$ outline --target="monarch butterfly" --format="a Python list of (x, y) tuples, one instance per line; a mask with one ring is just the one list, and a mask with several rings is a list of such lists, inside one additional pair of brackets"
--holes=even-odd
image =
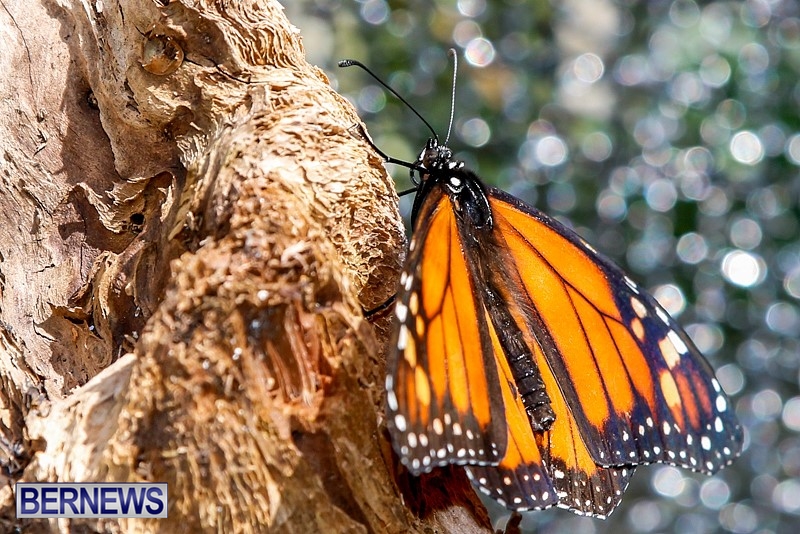
[[(409, 105), (434, 134), (412, 164), (386, 156), (364, 133), (365, 139), (385, 160), (408, 167), (415, 182), (411, 238), (393, 313), (396, 319), (386, 381), (387, 424), (400, 461), (415, 475), (449, 464), (464, 465), (475, 488), (508, 508), (521, 511), (557, 506), (602, 519), (615, 509), (637, 465), (662, 462), (710, 474), (730, 463), (741, 451), (742, 429), (711, 368), (685, 332), (645, 290), (569, 228), (518, 199), (484, 183), (442, 144), (429, 124)], [(356, 60), (344, 60), (339, 66), (360, 66), (408, 106), (396, 92)]]

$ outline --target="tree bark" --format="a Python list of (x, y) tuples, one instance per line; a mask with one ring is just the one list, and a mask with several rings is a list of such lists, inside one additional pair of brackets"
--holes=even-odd
[[(394, 189), (377, 156), (351, 130), (359, 120), (351, 106), (331, 89), (323, 72), (305, 62), (301, 38), (274, 1), (215, 2), (155, 0), (0, 2), (0, 27), (6, 37), (0, 57), (0, 149), (0, 381), (0, 526), (20, 526), (29, 530), (291, 532), (484, 531), (489, 520), (459, 468), (416, 479), (397, 467), (382, 421), (383, 360), (379, 345), (388, 325), (370, 326), (360, 312), (391, 295), (404, 241)], [(168, 482), (169, 519), (57, 520), (23, 523), (14, 518), (13, 481)]]

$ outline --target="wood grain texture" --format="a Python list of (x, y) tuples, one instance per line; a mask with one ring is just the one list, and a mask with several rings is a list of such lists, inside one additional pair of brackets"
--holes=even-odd
[[(0, 78), (0, 336), (0, 480), (0, 527), (21, 526), (31, 531), (172, 532), (334, 532), (485, 531), (489, 521), (461, 471), (419, 480), (397, 470), (383, 430), (381, 338), (360, 312), (391, 294), (405, 243), (393, 186), (377, 157), (350, 130), (359, 120), (351, 106), (332, 90), (323, 71), (305, 62), (301, 36), (285, 18), (278, 2), (76, 1), (8, 3), (0, 1), (0, 27), (7, 38), (0, 66), (8, 75)], [(12, 481), (160, 481), (169, 483), (170, 512), (167, 520), (66, 520), (21, 524), (14, 519), (12, 485)]]

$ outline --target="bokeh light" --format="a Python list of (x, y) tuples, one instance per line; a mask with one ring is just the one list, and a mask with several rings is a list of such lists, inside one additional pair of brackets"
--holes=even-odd
[(386, 102), (386, 96), (382, 88), (375, 85), (366, 85), (360, 92), (357, 99), (357, 102), (360, 108), (369, 113), (377, 113), (384, 109)]
[(677, 318), (684, 310), (686, 306), (686, 302), (685, 297), (680, 287), (674, 284), (665, 284), (657, 287), (652, 290), (652, 294), (661, 305), (672, 317)]
[(486, 0), (459, 0), (457, 4), (459, 12), (466, 17), (477, 17), (483, 14), (486, 9)]
[(586, 158), (592, 161), (599, 162), (605, 161), (612, 155), (613, 146), (612, 142), (607, 133), (601, 132), (592, 132), (585, 136), (581, 143), (581, 151)]
[(494, 60), (495, 54), (495, 50), (493, 44), (488, 40), (482, 37), (477, 37), (470, 40), (465, 47), (464, 56), (471, 65), (478, 67), (486, 67)]
[(576, 58), (573, 65), (573, 70), (575, 77), (583, 83), (590, 84), (597, 82), (602, 76), (604, 72), (604, 63), (600, 57), (593, 53), (584, 53)]
[(734, 250), (726, 253), (722, 261), (722, 274), (729, 282), (742, 287), (751, 287), (763, 281), (766, 275), (766, 267), (764, 262), (758, 255), (739, 250)]
[(389, 13), (389, 8), (387, 4), (384, 0), (366, 0), (361, 7), (361, 17), (367, 22), (374, 25), (379, 25), (383, 23), (388, 19)]
[(486, 144), (489, 140), (491, 136), (491, 130), (488, 124), (482, 118), (472, 118), (465, 121), (459, 125), (458, 130), (460, 138), (468, 145), (474, 147), (480, 147)]
[(785, 424), (787, 428), (793, 431), (800, 432), (800, 396), (797, 396), (790, 399), (784, 404), (782, 414), (783, 423)]
[(556, 166), (562, 164), (567, 159), (568, 153), (567, 147), (565, 143), (560, 137), (551, 135), (544, 137), (537, 142), (535, 152), (537, 160), (544, 166)]
[(700, 234), (693, 232), (689, 232), (680, 237), (677, 243), (676, 250), (677, 255), (684, 263), (691, 264), (698, 264), (707, 258), (709, 251), (707, 240)]
[(737, 132), (731, 139), (730, 144), (730, 150), (733, 157), (738, 162), (748, 165), (753, 165), (761, 161), (764, 155), (764, 148), (760, 138), (755, 133), (748, 131)]

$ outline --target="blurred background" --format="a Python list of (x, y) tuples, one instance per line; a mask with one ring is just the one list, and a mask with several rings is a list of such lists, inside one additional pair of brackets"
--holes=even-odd
[[(376, 144), (395, 157), (413, 161), (430, 134), (422, 123), (361, 70), (335, 68), (338, 58), (359, 58), (406, 97), (444, 138), (448, 122), (452, 68), (446, 50), (455, 46), (460, 59), (455, 121), (449, 146), (486, 180), (569, 224), (650, 290), (687, 331), (710, 360), (746, 428), (745, 452), (735, 463), (712, 478), (660, 464), (639, 469), (621, 505), (607, 521), (591, 520), (559, 509), (525, 514), (523, 529), (540, 532), (800, 533), (800, 224), (800, 4), (795, 0), (759, 0), (700, 3), (690, 0), (519, 0), (491, 1), (284, 0), (290, 20), (301, 29), (309, 60), (325, 70), (335, 87), (355, 103)], [(409, 186), (407, 170), (391, 168), (401, 189)], [(503, 527), (508, 513), (493, 507), (498, 527)], [(407, 217), (412, 198), (404, 198), (400, 208)]]

